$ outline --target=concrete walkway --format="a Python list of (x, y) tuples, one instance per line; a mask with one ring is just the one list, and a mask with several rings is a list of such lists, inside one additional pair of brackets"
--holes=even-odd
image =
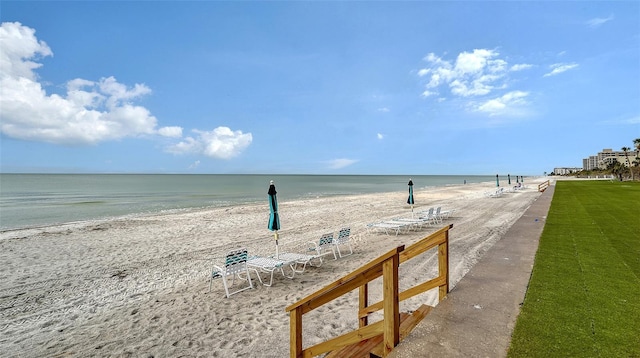
[(404, 341), (393, 350), (389, 357), (394, 358), (438, 357), (505, 357), (510, 343), (511, 337), (520, 308), (525, 296), (540, 238), (556, 185), (552, 185), (529, 207), (523, 215), (468, 273), (462, 278), (444, 300), (438, 304)]

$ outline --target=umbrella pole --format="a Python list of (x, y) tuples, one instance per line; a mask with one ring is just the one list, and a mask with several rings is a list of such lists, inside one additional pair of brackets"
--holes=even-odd
[(411, 208), (412, 218), (414, 218), (413, 204), (412, 203)]
[(276, 250), (276, 259), (279, 259), (279, 253), (278, 236), (278, 232), (276, 229), (274, 236), (275, 236)]

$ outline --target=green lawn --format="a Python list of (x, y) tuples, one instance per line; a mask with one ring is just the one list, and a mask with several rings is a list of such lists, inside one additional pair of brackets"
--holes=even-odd
[(508, 357), (640, 357), (640, 183), (599, 181), (558, 181), (536, 256), (532, 275), (523, 306), (514, 331)]

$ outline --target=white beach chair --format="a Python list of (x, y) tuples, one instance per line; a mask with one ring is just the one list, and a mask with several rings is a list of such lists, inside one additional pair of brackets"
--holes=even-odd
[[(278, 257), (282, 260), (286, 261), (291, 262), (291, 266), (293, 273), (303, 273), (308, 265), (311, 266), (320, 266), (322, 262), (321, 259), (319, 265), (313, 265), (312, 260), (316, 259), (320, 259), (318, 256), (305, 254), (288, 252), (283, 252), (285, 253), (280, 253)], [(297, 268), (301, 265), (301, 268)]]
[(323, 256), (329, 255), (333, 255), (335, 260), (337, 260), (336, 250), (336, 246), (333, 237), (333, 233), (327, 233), (322, 235), (320, 239), (316, 242), (309, 242), (310, 246), (309, 251), (314, 252), (319, 257), (321, 261)]
[[(337, 237), (334, 241), (335, 246), (338, 252), (338, 256), (342, 258), (342, 257), (352, 255), (353, 253), (353, 249), (351, 243), (350, 231), (350, 227), (344, 227), (339, 230)], [(349, 249), (350, 250), (349, 254), (343, 254), (340, 249), (340, 245), (346, 245)]]
[[(280, 254), (280, 259), (269, 257), (254, 256), (249, 258), (247, 261), (247, 266), (256, 272), (258, 278), (261, 284), (268, 287), (272, 286), (274, 273), (279, 270), (284, 277), (292, 279), (295, 275), (294, 261), (284, 260)], [(260, 272), (266, 273), (270, 275), (269, 283), (265, 283), (260, 276)], [(292, 270), (292, 275), (285, 275), (284, 268), (288, 265)]]
[(436, 224), (437, 220), (435, 216), (435, 209), (432, 207), (426, 211), (419, 213), (418, 218), (427, 222), (429, 226)]
[(418, 217), (414, 217), (416, 218), (398, 218), (394, 219), (395, 222), (399, 222), (406, 223), (412, 225), (417, 228), (421, 228), (425, 225), (430, 225), (430, 220), (422, 219)]
[[(232, 295), (248, 289), (252, 289), (253, 287), (247, 264), (248, 257), (247, 248), (242, 248), (228, 252), (225, 258), (225, 262), (224, 267), (214, 265), (210, 277), (209, 293), (211, 291), (212, 281), (217, 278), (221, 278), (225, 289), (226, 297), (228, 298)], [(248, 281), (248, 286), (244, 287), (232, 292), (229, 289), (230, 286), (227, 280), (230, 275), (232, 279), (231, 285), (233, 285), (236, 277)], [(239, 275), (242, 273), (246, 274), (246, 280)]]
[(457, 210), (453, 209), (449, 209), (447, 210), (441, 210), (440, 214), (443, 219), (447, 219)]
[(367, 225), (367, 229), (370, 231), (383, 232), (388, 235), (391, 232), (395, 232), (396, 237), (400, 233), (404, 231), (409, 229), (411, 225), (410, 223), (393, 222), (381, 221), (383, 222), (372, 223)]
[(436, 208), (433, 215), (435, 223), (438, 224), (442, 223), (443, 219), (443, 217), (441, 211), (442, 208), (440, 206)]
[(493, 192), (489, 192), (485, 194), (489, 197), (497, 198), (495, 197), (501, 197), (504, 192), (504, 188), (500, 188), (498, 189), (497, 189)]
[(417, 230), (423, 223), (416, 220), (406, 219), (396, 218), (388, 220), (384, 220), (382, 223), (394, 225), (398, 225), (402, 226), (400, 232), (407, 231), (412, 230), (410, 229), (415, 229)]

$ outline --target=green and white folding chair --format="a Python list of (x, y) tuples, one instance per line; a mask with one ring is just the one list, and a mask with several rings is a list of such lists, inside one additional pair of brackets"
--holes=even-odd
[[(248, 289), (252, 289), (253, 287), (247, 264), (248, 257), (247, 248), (242, 248), (228, 252), (225, 258), (225, 262), (224, 267), (214, 265), (212, 271), (210, 278), (209, 292), (211, 292), (212, 281), (217, 278), (221, 278), (225, 289), (226, 297), (228, 298), (232, 295)], [(248, 281), (248, 286), (244, 287), (230, 293), (230, 288), (234, 283), (236, 277)], [(243, 273), (246, 274), (246, 279), (239, 275)], [(229, 285), (228, 278), (231, 275), (231, 285)]]
[(320, 239), (316, 242), (310, 242), (310, 246), (309, 250), (316, 253), (316, 254), (319, 259), (322, 264), (322, 257), (326, 255), (333, 255), (335, 260), (337, 260), (336, 250), (335, 249), (336, 247), (333, 236), (333, 233), (327, 233), (322, 235)]
[[(334, 243), (338, 252), (338, 256), (342, 258), (342, 257), (352, 255), (353, 253), (353, 249), (351, 245), (350, 234), (350, 227), (345, 227), (341, 229), (340, 229), (338, 233), (337, 237), (334, 241)], [(349, 248), (350, 252), (349, 254), (343, 254), (340, 249), (340, 245), (345, 245)]]

